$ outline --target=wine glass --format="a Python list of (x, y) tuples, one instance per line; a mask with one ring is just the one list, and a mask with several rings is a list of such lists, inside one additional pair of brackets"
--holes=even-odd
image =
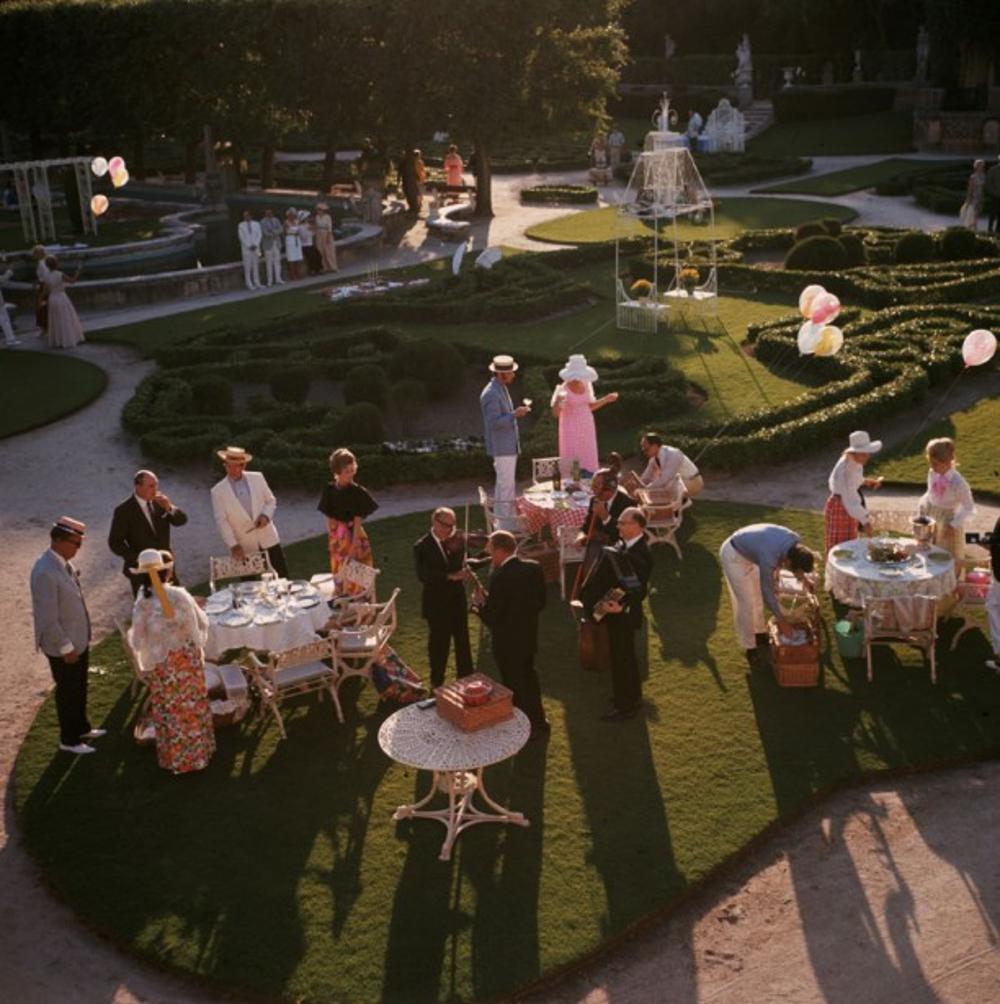
[(526, 397), (522, 399), (522, 405), (530, 410), (533, 402), (531, 398)]

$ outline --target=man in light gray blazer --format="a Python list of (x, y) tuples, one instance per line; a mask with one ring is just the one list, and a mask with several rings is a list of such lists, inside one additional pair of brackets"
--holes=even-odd
[(516, 466), (519, 450), (518, 420), (530, 412), (530, 402), (514, 408), (508, 387), (514, 381), (518, 365), (510, 355), (496, 355), (488, 368), (494, 375), (481, 393), (480, 402), (483, 421), (486, 452), (493, 460), (496, 477), (494, 496), (494, 507), (498, 528), (508, 530), (515, 528)]
[(105, 730), (91, 728), (86, 712), (89, 647), (91, 628), (89, 616), (79, 581), (79, 574), (71, 562), (82, 544), (86, 527), (81, 521), (63, 516), (50, 529), (50, 546), (33, 565), (30, 579), (36, 643), (47, 657), (55, 683), (55, 697), (60, 730), (60, 750), (76, 754), (86, 754), (96, 752), (86, 741), (106, 735)]

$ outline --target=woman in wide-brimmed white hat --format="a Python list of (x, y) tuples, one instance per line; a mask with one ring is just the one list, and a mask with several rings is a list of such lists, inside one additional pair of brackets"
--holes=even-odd
[(828, 479), (829, 495), (824, 508), (825, 542), (827, 550), (845, 541), (856, 539), (861, 528), (870, 536), (872, 529), (872, 518), (866, 507), (862, 488), (876, 489), (883, 483), (881, 478), (864, 478), (864, 466), (870, 456), (882, 450), (882, 441), (871, 440), (867, 432), (855, 431), (850, 434), (848, 445), (835, 465)]
[(204, 769), (215, 750), (214, 732), (204, 673), (204, 646), (208, 636), (207, 617), (184, 588), (164, 583), (160, 578), (160, 572), (169, 572), (173, 565), (171, 553), (153, 548), (140, 551), (136, 565), (130, 572), (144, 578), (134, 605), (130, 639), (150, 691), (149, 721), (154, 725), (158, 765), (177, 774)]
[(575, 354), (570, 356), (566, 365), (559, 373), (561, 383), (555, 388), (550, 404), (559, 424), (559, 454), (562, 467), (571, 466), (574, 461), (578, 462), (582, 472), (593, 474), (600, 466), (595, 422), (593, 412), (617, 400), (617, 393), (609, 393), (597, 399), (594, 393), (593, 384), (598, 378), (597, 370), (587, 364), (584, 354)]

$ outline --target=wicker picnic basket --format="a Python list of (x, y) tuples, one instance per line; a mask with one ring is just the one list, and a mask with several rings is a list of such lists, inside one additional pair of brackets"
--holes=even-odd
[(781, 645), (780, 640), (780, 633), (775, 620), (771, 618), (768, 623), (769, 649), (775, 679), (780, 687), (814, 687), (818, 685), (820, 640), (818, 627), (815, 621), (804, 622), (796, 626), (806, 631), (810, 641), (801, 645)]
[[(436, 707), (438, 715), (464, 731), (471, 732), (508, 720), (513, 716), (512, 691), (481, 673), (475, 673), (450, 683), (445, 684), (435, 689)], [(492, 690), (488, 698), (484, 703), (472, 706), (465, 704), (461, 691), (461, 685), (474, 681), (483, 682), (491, 686)]]

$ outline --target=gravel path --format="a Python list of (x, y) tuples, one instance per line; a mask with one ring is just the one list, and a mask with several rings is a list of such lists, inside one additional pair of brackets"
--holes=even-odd
[[(1000, 873), (991, 836), (1000, 827), (1000, 764), (987, 764), (959, 771), (858, 789), (838, 796), (769, 838), (725, 878), (711, 883), (676, 911), (574, 978), (531, 999), (589, 1003), (710, 1001), (945, 1002), (976, 1004), (994, 999), (1000, 976)], [(112, 507), (130, 491), (131, 475), (143, 460), (120, 430), (118, 416), (133, 387), (152, 367), (124, 348), (88, 343), (76, 352), (106, 369), (111, 379), (104, 395), (82, 411), (50, 427), (0, 441), (0, 466), (4, 484), (0, 526), (7, 572), (0, 580), (0, 619), (10, 628), (0, 636), (0, 773), (6, 798), (0, 830), (0, 924), (0, 998), (25, 1004), (93, 1002), (185, 1004), (213, 999), (203, 991), (145, 967), (88, 932), (43, 886), (14, 829), (10, 777), (18, 747), (50, 685), (47, 663), (32, 648), (30, 602), (25, 586), (31, 565), (45, 545), (50, 518), (66, 512), (83, 519), (93, 530), (78, 558), (99, 638), (109, 630), (113, 616), (128, 613), (128, 590), (103, 540)], [(709, 497), (819, 508), (830, 456), (760, 472), (757, 480), (714, 478)], [(218, 546), (207, 495), (216, 474), (158, 467), (164, 487), (192, 518), (174, 537), (182, 567), (198, 569)], [(503, 243), (539, 247), (522, 237), (525, 226), (575, 210), (520, 208), (516, 190), (537, 179), (498, 177), (495, 220), (476, 227), (475, 246)], [(440, 485), (433, 495), (408, 489), (380, 492), (381, 514), (388, 516), (470, 498), (472, 484)], [(313, 497), (282, 493), (276, 522), (287, 542), (322, 531)], [(866, 222), (942, 226), (897, 200), (879, 200), (868, 207), (859, 193), (837, 201), (857, 199)], [(454, 252), (417, 225), (398, 249), (383, 255), (382, 268)], [(174, 311), (171, 304), (87, 318), (88, 330)], [(915, 415), (879, 431), (889, 442), (909, 434)], [(239, 291), (177, 306), (186, 309), (248, 297)], [(965, 385), (948, 400), (948, 409), (963, 407), (974, 388)], [(852, 157), (825, 166), (830, 170), (860, 162)], [(559, 177), (581, 181), (582, 171)]]

